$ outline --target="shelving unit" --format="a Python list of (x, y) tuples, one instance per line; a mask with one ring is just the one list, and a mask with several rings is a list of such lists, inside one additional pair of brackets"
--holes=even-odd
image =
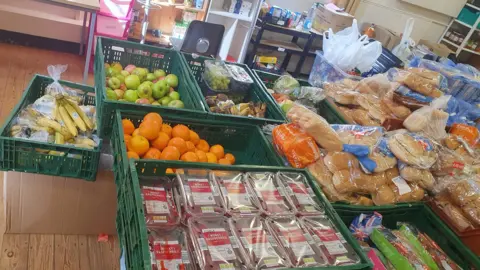
[[(480, 55), (480, 52), (479, 52), (466, 48), (468, 42), (476, 31), (480, 31), (477, 27), (480, 23), (480, 16), (478, 16), (474, 24), (470, 25), (457, 19), (458, 18), (453, 18), (450, 22), (448, 26), (439, 40), (438, 43), (443, 43), (450, 47), (453, 51), (454, 50), (457, 57), (463, 52), (471, 53), (475, 55)], [(464, 28), (468, 28), (468, 32), (465, 36), (464, 40), (461, 44), (457, 44), (449, 40), (445, 37), (446, 33), (457, 26), (457, 25)], [(480, 12), (480, 7), (474, 5), (466, 2), (465, 7), (467, 8), (471, 8), (479, 12)]]

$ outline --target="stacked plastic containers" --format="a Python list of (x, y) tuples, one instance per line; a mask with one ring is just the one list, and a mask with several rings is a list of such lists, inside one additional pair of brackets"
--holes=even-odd
[[(276, 173), (264, 172), (244, 173), (225, 171), (192, 170), (177, 170), (176, 184), (171, 191), (168, 186), (163, 186), (162, 195), (155, 196), (162, 199), (162, 206), (155, 207), (159, 216), (152, 216), (144, 193), (145, 212), (147, 225), (152, 228), (152, 222), (164, 225), (173, 225), (177, 220), (181, 223), (174, 230), (180, 230), (188, 235), (184, 249), (191, 253), (181, 258), (190, 258), (183, 263), (186, 270), (193, 257), (201, 269), (269, 269), (299, 267), (335, 266), (359, 263), (360, 259), (346, 242), (326, 215), (309, 186), (304, 174), (294, 173)], [(153, 243), (152, 258), (156, 258), (157, 267), (161, 267), (160, 253)], [(175, 203), (170, 203), (169, 194), (175, 196)], [(168, 213), (160, 213), (162, 209), (171, 209)], [(184, 243), (177, 239), (175, 243)]]

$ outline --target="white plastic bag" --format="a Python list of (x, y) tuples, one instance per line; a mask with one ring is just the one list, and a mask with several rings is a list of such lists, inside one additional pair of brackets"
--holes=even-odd
[(58, 65), (52, 66), (54, 65), (49, 65), (47, 68), (49, 76), (54, 80), (51, 84), (47, 86), (47, 93), (53, 96), (64, 94), (66, 91), (63, 87), (58, 81), (60, 80), (61, 76), (61, 74), (67, 70), (68, 66), (69, 65)]

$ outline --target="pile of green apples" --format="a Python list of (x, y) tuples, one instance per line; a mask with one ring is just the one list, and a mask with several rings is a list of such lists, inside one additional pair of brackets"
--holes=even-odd
[(110, 64), (105, 63), (106, 87), (106, 99), (139, 104), (146, 104), (171, 107), (174, 108), (184, 108), (184, 104), (180, 99), (180, 94), (175, 89), (178, 85), (179, 81), (177, 76), (173, 74), (167, 75), (165, 71), (160, 69), (156, 70), (152, 73), (148, 69), (129, 65), (124, 68), (120, 63), (115, 62)]

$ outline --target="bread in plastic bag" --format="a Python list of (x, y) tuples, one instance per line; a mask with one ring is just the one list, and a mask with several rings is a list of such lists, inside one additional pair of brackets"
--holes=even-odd
[(380, 98), (384, 96), (388, 92), (392, 89), (392, 85), (393, 83), (389, 81), (387, 76), (383, 74), (378, 74), (371, 77), (366, 78), (360, 81), (355, 89), (358, 92), (362, 94), (372, 94)]
[(341, 125), (335, 124), (331, 126), (335, 131), (343, 144), (352, 145), (362, 145), (368, 147), (369, 149), (376, 145), (378, 141), (383, 135), (386, 131), (381, 127), (377, 127), (354, 125)]
[(468, 204), (476, 201), (480, 196), (480, 183), (475, 180), (475, 176), (473, 176), (460, 181), (456, 181), (449, 185), (446, 189), (450, 196), (453, 202), (462, 207)]
[(323, 159), (326, 166), (332, 174), (333, 173), (343, 170), (353, 170), (358, 169), (360, 168), (359, 163), (356, 157), (353, 155), (349, 153), (345, 152), (329, 152)]
[(434, 202), (439, 209), (447, 216), (449, 221), (454, 224), (457, 230), (462, 232), (474, 228), (474, 226), (465, 216), (462, 209), (453, 204), (449, 197), (449, 195), (444, 192), (434, 197)]
[(412, 113), (410, 109), (407, 107), (397, 103), (393, 100), (393, 91), (390, 91), (381, 99), (380, 104), (381, 107), (383, 112), (388, 115), (404, 120), (405, 119)]
[(298, 126), (294, 124), (282, 124), (274, 128), (272, 134), (274, 144), (287, 159), (292, 167), (297, 168), (304, 168), (317, 160), (320, 156), (320, 150), (311, 136), (302, 130), (298, 128)]
[(436, 140), (440, 140), (446, 137), (446, 125), (450, 114), (430, 106), (426, 106), (414, 112), (405, 120), (403, 124), (405, 128), (412, 132), (416, 132), (421, 133)]
[(428, 139), (422, 136), (412, 133), (397, 133), (388, 138), (388, 147), (397, 158), (401, 161), (409, 165), (417, 167), (423, 169), (428, 169), (435, 163), (437, 159), (437, 155), (434, 150), (434, 146), (432, 142)]
[(465, 155), (460, 154), (446, 147), (440, 146), (438, 149), (438, 160), (431, 169), (432, 173), (436, 176), (441, 176), (450, 175), (456, 177), (461, 177), (465, 175), (475, 174), (474, 168), (472, 166), (471, 160), (469, 154)]
[(388, 149), (387, 139), (383, 137), (380, 137), (377, 142), (370, 150), (369, 156), (357, 157), (364, 172), (368, 174), (375, 173), (380, 173), (392, 168), (396, 166), (397, 160), (393, 153)]
[(358, 96), (356, 100), (361, 107), (367, 111), (369, 116), (377, 121), (381, 124), (382, 123), (387, 119), (388, 115), (382, 110), (381, 103), (381, 99), (373, 95), (369, 94), (363, 94)]
[(477, 144), (480, 138), (478, 129), (476, 127), (470, 126), (463, 124), (453, 124), (450, 133), (461, 137), (462, 138), (471, 145), (473, 146), (473, 145)]
[(369, 114), (367, 110), (361, 109), (353, 109), (352, 112), (352, 118), (354, 122), (362, 126), (381, 126), (381, 123), (377, 120), (372, 118)]
[(302, 106), (294, 105), (287, 115), (289, 120), (296, 124), (307, 133), (315, 139), (315, 140), (320, 146), (328, 151), (342, 151), (343, 147), (339, 137), (331, 127), (325, 119), (311, 111)]
[(400, 176), (408, 182), (417, 184), (424, 189), (428, 190), (432, 190), (435, 184), (435, 179), (431, 172), (428, 170), (415, 168), (407, 165), (403, 163), (402, 163), (398, 165), (399, 169)]
[(424, 68), (416, 68), (412, 67), (407, 69), (408, 71), (421, 77), (430, 81), (428, 82), (430, 83), (438, 88), (443, 89), (447, 87), (448, 83), (443, 75), (438, 72)]
[(387, 181), (384, 173), (379, 173), (371, 175), (364, 174), (361, 170), (349, 169), (351, 170), (343, 170), (335, 172), (332, 179), (334, 185), (336, 190), (341, 193), (354, 193), (369, 194), (376, 191), (380, 186), (384, 185)]
[(398, 73), (392, 77), (396, 81), (403, 84), (409, 88), (423, 95), (435, 98), (442, 96), (443, 94), (437, 87), (434, 81), (423, 77), (415, 73), (407, 71), (398, 71)]

